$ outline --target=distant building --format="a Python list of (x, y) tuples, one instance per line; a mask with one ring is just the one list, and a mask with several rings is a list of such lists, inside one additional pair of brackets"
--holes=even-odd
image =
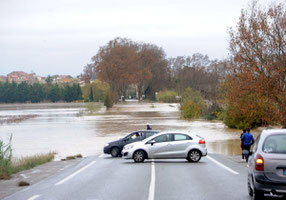
[[(9, 82), (13, 82), (18, 83), (18, 84), (25, 81), (26, 82), (30, 84), (39, 83), (45, 84), (46, 82), (46, 77), (42, 77), (35, 74), (36, 73), (31, 73), (31, 74), (21, 71), (14, 71), (7, 75), (7, 77), (3, 76), (0, 76), (0, 81), (4, 82), (8, 79)], [(67, 84), (80, 83), (80, 79), (78, 78), (73, 78), (72, 76), (68, 75), (53, 75), (55, 76), (51, 76), (53, 85), (54, 84), (60, 84), (58, 85)]]
[(14, 81), (16, 83), (20, 83), (25, 81), (32, 84), (32, 83), (37, 82), (35, 76), (34, 78), (35, 74), (29, 74), (25, 72), (21, 71), (14, 71), (7, 75), (8, 79), (9, 82), (13, 82)]
[(67, 84), (80, 83), (80, 79), (76, 78), (71, 77), (73, 76), (67, 75), (54, 75), (56, 76), (52, 76), (53, 82), (53, 83), (62, 84)]
[(0, 82), (6, 82), (7, 78), (7, 77), (4, 76), (0, 76)]

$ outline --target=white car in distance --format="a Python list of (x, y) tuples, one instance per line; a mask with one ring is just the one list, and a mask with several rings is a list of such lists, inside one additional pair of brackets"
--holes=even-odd
[(142, 141), (129, 144), (124, 147), (122, 151), (123, 158), (128, 159), (132, 159), (136, 162), (144, 162), (145, 159), (182, 159), (182, 158), (186, 159), (190, 162), (198, 162), (202, 156), (207, 156), (207, 151), (206, 144), (204, 138), (194, 134), (177, 131), (169, 131), (167, 132), (162, 132), (154, 135)]

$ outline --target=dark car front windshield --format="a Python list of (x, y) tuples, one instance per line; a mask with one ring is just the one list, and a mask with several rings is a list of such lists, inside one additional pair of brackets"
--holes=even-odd
[(275, 134), (277, 135), (272, 135), (267, 137), (264, 142), (263, 147), (263, 151), (266, 153), (279, 153), (286, 154), (286, 134)]

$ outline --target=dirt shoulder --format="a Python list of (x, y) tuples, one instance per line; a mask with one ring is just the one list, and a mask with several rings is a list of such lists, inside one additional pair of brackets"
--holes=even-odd
[(29, 170), (23, 171), (13, 175), (11, 179), (7, 180), (0, 180), (0, 199), (3, 199), (8, 196), (18, 191), (25, 189), (27, 186), (23, 187), (19, 187), (18, 184), (20, 181), (24, 181), (30, 183), (28, 184), (32, 185), (48, 177), (58, 173), (63, 170), (65, 170), (74, 166), (79, 163), (82, 159), (77, 158), (79, 159), (74, 160), (62, 161), (53, 161), (36, 167)]

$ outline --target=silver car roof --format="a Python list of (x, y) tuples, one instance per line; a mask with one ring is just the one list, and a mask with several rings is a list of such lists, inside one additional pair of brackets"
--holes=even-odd
[(142, 143), (144, 140), (144, 142), (154, 138), (160, 135), (165, 134), (184, 134), (188, 135), (192, 137), (199, 137), (195, 134), (187, 131), (174, 130), (170, 130), (172, 131), (163, 131), (149, 137), (143, 140)]
[(286, 135), (286, 129), (266, 129), (262, 131), (263, 136), (264, 135), (268, 135), (280, 133), (285, 133)]

